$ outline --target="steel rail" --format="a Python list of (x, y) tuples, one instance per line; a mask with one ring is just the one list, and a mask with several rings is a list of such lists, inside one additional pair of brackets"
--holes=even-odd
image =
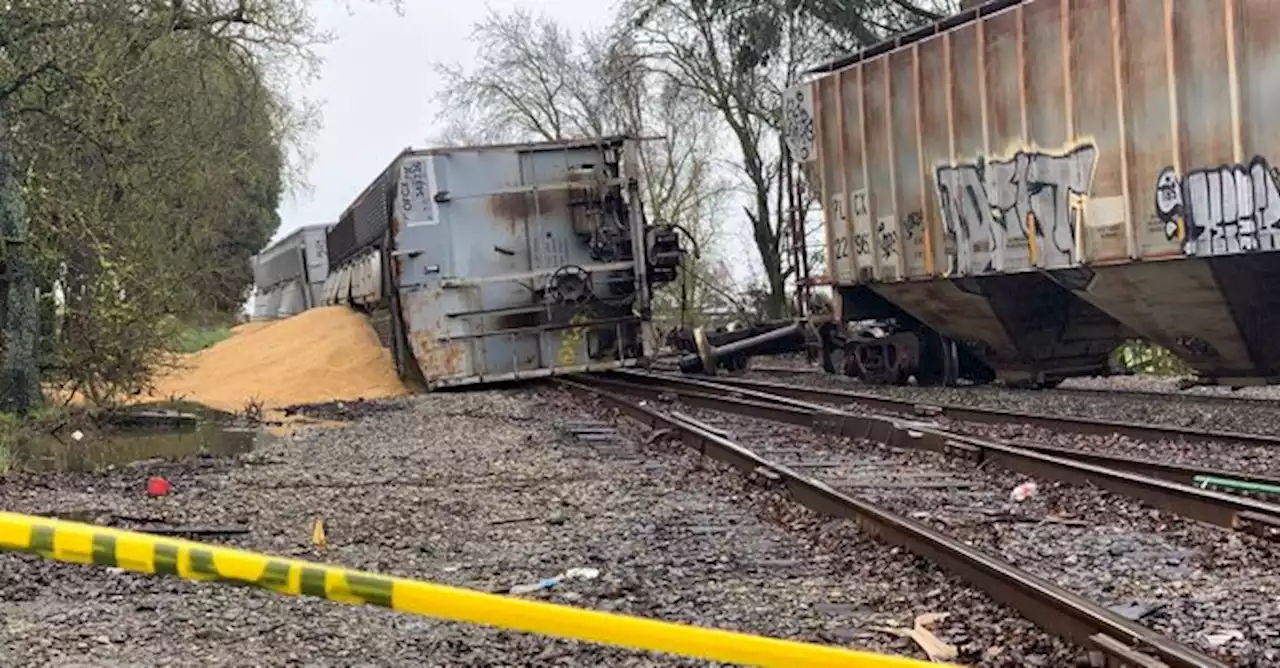
[[(870, 393), (826, 388), (815, 388), (761, 380), (734, 378), (717, 378), (715, 382), (733, 386), (760, 390), (808, 401), (855, 403), (879, 410), (904, 413), (927, 413), (963, 421), (991, 424), (1024, 423), (1055, 431), (1095, 435), (1118, 434), (1142, 440), (1167, 440), (1204, 443), (1230, 443), (1252, 446), (1280, 447), (1280, 437), (1238, 432), (1224, 432), (1169, 425), (1158, 425), (1077, 417), (1045, 415), (998, 409), (981, 408), (956, 405), (922, 403), (906, 399), (891, 398)], [(1113, 392), (1123, 397), (1124, 392)]]
[[(606, 389), (606, 385), (626, 385), (637, 392), (662, 389), (579, 376), (573, 380), (556, 379), (557, 384), (579, 394), (597, 398), (635, 420), (654, 429), (667, 429), (679, 434), (682, 441), (703, 455), (723, 462), (755, 480), (787, 494), (792, 499), (818, 513), (853, 520), (864, 532), (887, 543), (900, 546), (969, 582), (995, 600), (1013, 608), (1051, 634), (1073, 641), (1110, 659), (1110, 665), (1147, 667), (1202, 668), (1226, 666), (1217, 660), (1128, 619), (1096, 603), (961, 542), (922, 523), (894, 513), (857, 497), (840, 492), (823, 483), (761, 456), (702, 425), (653, 410), (621, 394)], [(776, 415), (803, 411), (795, 406), (778, 405)]]
[[(1180, 402), (1212, 404), (1225, 404), (1265, 406), (1280, 408), (1280, 400), (1262, 397), (1244, 396), (1236, 396), (1221, 394), (1200, 394), (1117, 388), (1113, 389), (1069, 387), (1053, 387), (1055, 388), (1015, 390), (1031, 393), (1042, 392), (1098, 396), (1102, 398), (1120, 397), (1124, 399), (1147, 399)], [(838, 376), (812, 366), (800, 367), (790, 367), (778, 365), (753, 365), (748, 370), (766, 373), (804, 375), (825, 375)], [(984, 386), (979, 385), (970, 389), (979, 390)]]
[(1259, 406), (1280, 408), (1280, 401), (1271, 398), (1248, 396), (1235, 396), (1223, 394), (1202, 394), (1175, 392), (1163, 392), (1150, 390), (1112, 389), (1069, 387), (1057, 387), (1050, 390), (1055, 392), (1097, 396), (1103, 398), (1115, 397), (1160, 400), (1176, 402), (1211, 404), (1231, 404), (1255, 407)]
[[(803, 401), (838, 404), (857, 403), (871, 408), (899, 414), (928, 417), (940, 416), (959, 421), (993, 424), (1026, 423), (1050, 430), (1077, 433), (1107, 433), (1099, 426), (1099, 431), (1050, 427), (1049, 423), (1078, 424), (1075, 419), (1029, 414), (991, 409), (916, 403), (911, 401), (872, 396), (864, 402), (862, 394), (835, 389), (805, 387), (769, 381), (717, 378), (712, 382), (736, 388), (755, 389)], [(1193, 484), (1196, 477), (1203, 475), (1234, 479), (1257, 484), (1280, 486), (1280, 476), (1173, 463), (1144, 458), (1113, 455), (1086, 450), (1019, 442), (1016, 446), (1187, 484)], [(1280, 440), (1272, 437), (1259, 436), (1268, 445)], [(1092, 425), (1116, 424), (1093, 420), (1082, 420)]]
[(609, 377), (585, 377), (582, 382), (657, 399), (674, 394), (689, 405), (808, 427), (820, 433), (872, 440), (894, 447), (925, 449), (968, 459), (977, 463), (991, 462), (1024, 475), (1061, 481), (1077, 485), (1093, 485), (1191, 519), (1234, 530), (1246, 531), (1268, 538), (1280, 538), (1280, 505), (1073, 459), (1061, 453), (1043, 452), (1011, 444), (948, 431), (921, 421), (902, 420), (879, 415), (858, 415), (839, 409), (756, 390), (722, 385), (716, 382), (640, 372), (620, 372)]

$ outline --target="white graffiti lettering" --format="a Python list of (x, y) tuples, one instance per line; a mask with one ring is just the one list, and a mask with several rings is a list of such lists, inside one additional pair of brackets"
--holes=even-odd
[(1157, 178), (1155, 189), (1155, 212), (1160, 221), (1164, 223), (1166, 238), (1181, 243), (1184, 254), (1191, 256), (1208, 256), (1249, 252), (1274, 245), (1271, 230), (1280, 229), (1280, 173), (1261, 157), (1256, 157), (1248, 164), (1226, 165), (1213, 168), (1193, 171), (1180, 178), (1172, 167), (1164, 168)]
[(979, 273), (1005, 270), (1006, 249), (1026, 247), (1030, 264), (1053, 267), (1069, 266), (1075, 263), (1075, 227), (1080, 211), (1077, 200), (1089, 195), (1097, 152), (1092, 144), (1077, 146), (1065, 154), (1019, 151), (1007, 160), (995, 160), (941, 167), (936, 171), (936, 182), (951, 263), (950, 272)]

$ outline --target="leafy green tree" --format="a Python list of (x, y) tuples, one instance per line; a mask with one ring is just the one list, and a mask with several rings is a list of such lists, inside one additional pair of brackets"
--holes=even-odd
[(798, 10), (816, 22), (820, 39), (826, 42), (826, 48), (836, 53), (847, 53), (872, 45), (894, 34), (928, 23), (937, 21), (959, 10), (962, 4), (961, 0), (798, 0)]
[[(0, 209), (8, 283), (0, 409), (25, 413), (41, 399), (41, 352), (50, 381), (64, 383), (98, 403), (143, 390), (166, 359), (163, 353), (175, 325), (195, 315), (232, 308), (249, 278), (248, 260), (278, 225), (275, 212), (290, 154), (307, 125), (306, 111), (282, 97), (289, 71), (315, 72), (313, 47), (329, 37), (317, 31), (304, 0), (13, 0), (0, 20)], [(38, 309), (37, 295), (62, 294), (65, 314), (47, 304)], [(53, 317), (42, 338), (39, 312)]]

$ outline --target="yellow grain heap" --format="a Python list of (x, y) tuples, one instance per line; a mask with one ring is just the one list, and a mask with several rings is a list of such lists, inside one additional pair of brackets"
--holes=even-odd
[(408, 391), (398, 379), (392, 358), (363, 317), (342, 306), (313, 309), (282, 321), (246, 324), (236, 328), (232, 337), (198, 353), (182, 358), (181, 367), (157, 379), (154, 397), (162, 400), (172, 396), (228, 411), (241, 411), (249, 401), (261, 402), (264, 408), (342, 400), (385, 398), (404, 395)]

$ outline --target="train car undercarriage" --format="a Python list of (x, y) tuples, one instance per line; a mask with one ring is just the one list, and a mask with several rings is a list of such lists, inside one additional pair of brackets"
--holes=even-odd
[(977, 384), (989, 382), (996, 377), (990, 369), (961, 345), (918, 323), (902, 327), (897, 320), (879, 321), (839, 322), (828, 316), (818, 318), (758, 323), (734, 330), (677, 329), (668, 336), (667, 344), (681, 354), (678, 366), (683, 373), (713, 375), (722, 372), (734, 373), (747, 370), (753, 357), (803, 354), (820, 361), (824, 372), (854, 377), (873, 385), (940, 385)]
[(872, 320), (847, 323), (826, 322), (820, 329), (822, 343), (821, 356), (824, 372), (855, 377), (874, 385), (901, 385), (906, 384), (955, 386), (964, 382), (985, 383), (995, 379), (991, 370), (962, 346), (926, 326), (916, 323), (913, 329), (902, 328), (897, 321)]

